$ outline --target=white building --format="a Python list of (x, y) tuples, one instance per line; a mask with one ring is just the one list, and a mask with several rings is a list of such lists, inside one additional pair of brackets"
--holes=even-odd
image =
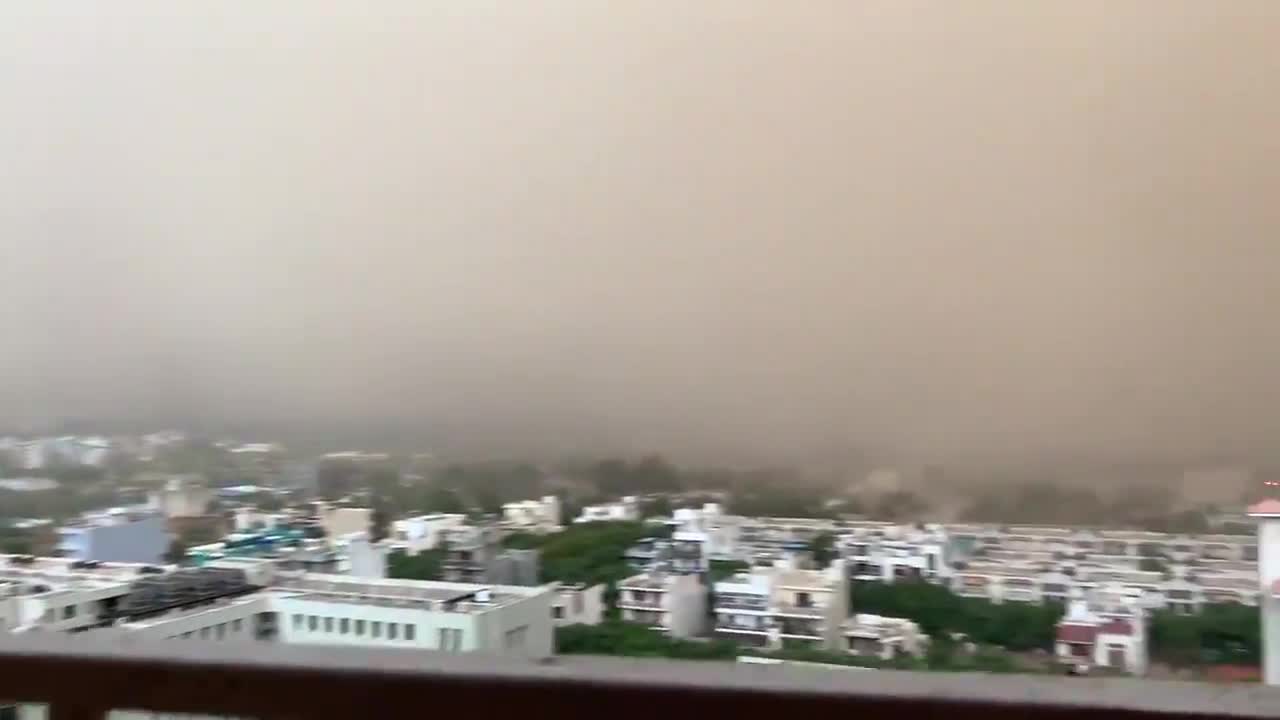
[(556, 532), (562, 529), (561, 522), (561, 504), (559, 498), (550, 494), (538, 500), (529, 500), (503, 504), (503, 523), (510, 529), (529, 532), (544, 533)]
[(951, 566), (948, 551), (949, 540), (945, 529), (936, 525), (919, 528), (908, 526), (892, 526), (876, 528), (859, 528), (841, 535), (836, 542), (841, 555), (848, 561), (851, 576), (854, 580), (892, 583), (903, 579), (924, 579), (934, 582), (947, 582), (951, 574)]
[(371, 508), (357, 507), (335, 507), (323, 502), (315, 502), (316, 516), (326, 535), (332, 538), (343, 536), (358, 532), (366, 532), (370, 529), (373, 512)]
[(654, 572), (635, 575), (618, 583), (619, 594), (617, 605), (624, 621), (642, 624), (669, 634), (674, 637), (691, 637), (701, 634), (705, 628), (708, 590), (697, 576)]
[(62, 559), (0, 556), (0, 632), (90, 632), (102, 637), (251, 643), (271, 641), (318, 645), (363, 645), (463, 652), (476, 651), (543, 659), (553, 655), (552, 606), (557, 594), (555, 586), (515, 587), (381, 579), (278, 571), (271, 561), (236, 559), (214, 561), (206, 567), (173, 571), (136, 565), (102, 563), (89, 567)]
[(205, 515), (214, 497), (213, 493), (198, 477), (186, 476), (172, 476), (167, 479), (163, 489), (150, 493), (148, 500), (148, 506), (169, 518), (201, 517)]
[(1148, 664), (1148, 637), (1146, 613), (1138, 596), (1117, 585), (1101, 586), (1081, 597), (1071, 599), (1065, 617), (1058, 623), (1054, 655), (1061, 661), (1087, 667), (1105, 667), (1136, 675), (1145, 674)]
[(390, 537), (394, 548), (411, 555), (437, 548), (445, 537), (448, 530), (461, 527), (466, 523), (466, 515), (456, 514), (435, 513), (392, 521)]
[(846, 649), (843, 627), (849, 612), (848, 585), (843, 561), (837, 560), (824, 570), (796, 569), (782, 565), (739, 574), (715, 584), (715, 634), (744, 644), (778, 649), (786, 642), (807, 644), (817, 648), (836, 650)]
[(870, 614), (855, 614), (843, 624), (843, 634), (847, 651), (851, 654), (888, 660), (901, 656), (921, 657), (927, 648), (928, 638), (914, 621)]
[(1268, 685), (1280, 685), (1280, 500), (1268, 499), (1251, 506), (1248, 510), (1249, 516), (1257, 521), (1258, 569), (1258, 580), (1261, 599), (1262, 642), (1264, 682)]
[(598, 625), (603, 619), (605, 607), (604, 596), (605, 584), (590, 586), (579, 584), (556, 584), (555, 588), (556, 596), (553, 600), (552, 615), (554, 625), (558, 627), (581, 624), (588, 625)]
[(575, 523), (621, 521), (639, 521), (641, 514), (638, 499), (634, 496), (625, 496), (619, 502), (585, 506), (578, 517), (574, 521)]

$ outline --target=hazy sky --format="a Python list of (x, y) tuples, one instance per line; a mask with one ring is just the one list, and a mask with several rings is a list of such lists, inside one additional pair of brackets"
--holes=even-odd
[(764, 456), (846, 446), (890, 447), (913, 453), (1026, 454), (1050, 450), (1171, 455), (1268, 451), (1280, 438), (1280, 9), (1275, 0), (828, 0), (454, 0), (285, 0), (0, 2), (0, 417), (11, 420), (65, 413), (110, 417), (392, 420), (424, 429), (424, 443), (491, 448), (614, 446)]

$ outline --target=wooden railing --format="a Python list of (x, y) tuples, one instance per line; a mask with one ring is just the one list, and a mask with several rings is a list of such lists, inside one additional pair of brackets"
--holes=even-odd
[(0, 698), (49, 705), (49, 720), (102, 720), (112, 708), (258, 718), (370, 720), (425, 717), (473, 718), (514, 716), (606, 719), (616, 715), (659, 718), (782, 717), (889, 719), (944, 717), (950, 720), (1076, 719), (1098, 720), (1151, 718), (1268, 717), (1280, 712), (1280, 691), (1255, 685), (1221, 686), (1190, 683), (1057, 677), (868, 671), (852, 672), (820, 668), (566, 656), (544, 664), (468, 654), (453, 655), (416, 651), (372, 650), (258, 643), (206, 643), (174, 641), (132, 645), (109, 644), (84, 636), (0, 636)]

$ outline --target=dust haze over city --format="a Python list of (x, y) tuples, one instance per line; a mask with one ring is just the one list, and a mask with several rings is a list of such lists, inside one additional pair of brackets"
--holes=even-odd
[(379, 441), (482, 456), (653, 451), (696, 462), (818, 462), (870, 452), (908, 462), (1026, 463), (1051, 458), (1272, 462), (1280, 429), (1280, 327), (1274, 316), (1280, 277), (1280, 144), (1277, 140), (1280, 6), (1266, 0), (1066, 3), (728, 0), (691, 3), (597, 2), (166, 3), (10, 3), (0, 11), (0, 273), (0, 420), (14, 427), (55, 419), (264, 428), (280, 437), (346, 430)]

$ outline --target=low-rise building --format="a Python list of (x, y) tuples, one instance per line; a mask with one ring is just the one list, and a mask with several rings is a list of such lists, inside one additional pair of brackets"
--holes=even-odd
[(637, 496), (625, 496), (618, 502), (593, 505), (583, 507), (578, 517), (574, 519), (574, 523), (597, 522), (618, 522), (622, 521), (631, 522), (639, 521), (641, 517), (639, 502)]
[(842, 628), (849, 611), (848, 585), (843, 561), (837, 560), (824, 570), (810, 570), (781, 566), (756, 568), (715, 584), (715, 635), (749, 645), (778, 648), (785, 644), (806, 644), (816, 648), (839, 650), (844, 646)]
[(556, 584), (554, 587), (556, 595), (552, 602), (552, 617), (554, 625), (558, 627), (573, 625), (597, 625), (602, 622), (605, 608), (604, 596), (605, 584), (599, 584), (592, 586), (581, 584)]
[(547, 495), (538, 500), (529, 500), (503, 504), (503, 525), (512, 530), (539, 533), (557, 532), (562, 529), (561, 506), (559, 498), (553, 495)]
[(902, 656), (921, 657), (927, 648), (928, 638), (915, 622), (906, 619), (887, 617), (871, 614), (855, 614), (843, 624), (843, 633), (846, 651), (854, 655), (889, 660)]
[(62, 559), (0, 556), (0, 632), (91, 632), (106, 637), (232, 642), (236, 643), (281, 642), (320, 645), (364, 645), (458, 652), (474, 651), (541, 659), (553, 655), (552, 606), (558, 595), (555, 586), (529, 587), (380, 579), (283, 571), (273, 561), (238, 558), (213, 561), (204, 567), (178, 570), (142, 565), (79, 563)]
[(170, 545), (163, 517), (154, 513), (122, 509), (114, 509), (103, 512), (86, 514), (58, 529), (58, 550), (65, 557), (81, 561), (137, 563), (161, 563)]
[(705, 627), (708, 589), (697, 575), (680, 575), (657, 571), (632, 576), (619, 583), (617, 605), (624, 621), (642, 624), (669, 634), (674, 637), (689, 637), (701, 634)]
[(439, 547), (449, 529), (462, 527), (466, 522), (466, 515), (458, 514), (435, 513), (396, 520), (391, 523), (390, 539), (394, 548), (412, 556)]
[(1061, 662), (1088, 667), (1102, 667), (1136, 675), (1145, 674), (1148, 663), (1146, 612), (1138, 596), (1116, 585), (1101, 586), (1070, 601), (1066, 614), (1058, 624), (1054, 654)]

